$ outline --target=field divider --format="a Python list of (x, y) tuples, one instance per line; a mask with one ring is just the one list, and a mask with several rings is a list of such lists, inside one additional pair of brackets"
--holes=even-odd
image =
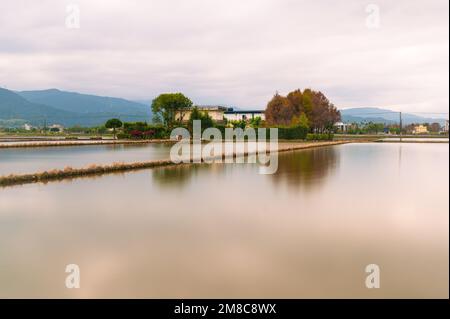
[(164, 139), (155, 139), (153, 140), (97, 140), (89, 141), (91, 140), (68, 141), (64, 140), (58, 141), (57, 140), (51, 141), (38, 141), (28, 142), (24, 141), (20, 142), (0, 142), (0, 149), (17, 148), (24, 148), (47, 147), (51, 147), (74, 146), (87, 146), (110, 145), (128, 145), (160, 143), (174, 143), (174, 140)]

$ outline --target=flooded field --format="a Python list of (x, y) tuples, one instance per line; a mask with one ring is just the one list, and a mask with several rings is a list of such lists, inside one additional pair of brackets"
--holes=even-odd
[[(435, 297), (448, 298), (449, 180), (449, 144), (422, 144), (368, 143), (343, 145), (280, 153), (278, 172), (273, 175), (260, 175), (256, 164), (204, 164), (150, 169), (126, 173), (40, 184), (0, 188), (0, 297), (87, 297), (204, 298), (225, 297), (322, 298)], [(30, 150), (12, 149), (9, 155), (0, 159), (0, 163), (16, 169), (29, 170), (42, 157), (42, 167), (53, 167), (55, 163), (74, 165), (109, 159), (113, 152), (115, 158), (166, 156), (168, 150), (164, 145), (134, 146), (90, 146), (63, 150), (59, 148)], [(78, 264), (81, 271), (81, 289), (65, 289), (66, 264)], [(365, 288), (365, 265), (378, 264), (381, 271), (381, 289)]]
[(166, 159), (169, 158), (169, 153), (171, 144), (159, 143), (152, 143), (148, 144), (125, 144), (103, 145), (64, 146), (52, 147), (20, 148), (14, 148), (0, 149), (0, 176), (3, 175), (23, 173), (30, 173), (54, 169), (62, 169), (67, 166), (76, 167), (82, 167), (92, 164), (110, 164), (116, 162), (133, 162)]

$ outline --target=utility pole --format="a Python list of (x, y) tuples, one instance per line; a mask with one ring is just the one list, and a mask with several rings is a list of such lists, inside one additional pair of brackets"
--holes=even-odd
[(400, 110), (399, 114), (399, 118), (400, 134), (400, 143), (402, 140), (402, 113)]

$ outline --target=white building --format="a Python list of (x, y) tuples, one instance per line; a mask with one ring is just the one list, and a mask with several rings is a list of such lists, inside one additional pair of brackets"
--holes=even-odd
[(416, 126), (415, 126), (412, 133), (415, 134), (427, 134), (428, 132), (428, 130), (426, 126), (421, 124)]
[(58, 132), (62, 132), (64, 131), (64, 127), (62, 125), (56, 124), (52, 124), (54, 125), (49, 126), (49, 130), (51, 131)]
[(352, 125), (351, 124), (340, 122), (336, 122), (334, 125), (339, 131), (345, 133), (343, 132), (347, 132), (348, 128)]
[[(214, 121), (219, 122), (223, 121), (224, 117), (224, 113), (227, 109), (228, 108), (221, 106), (207, 105), (203, 105), (201, 106), (197, 106), (197, 107), (200, 112), (207, 113)], [(177, 111), (175, 115), (175, 120), (180, 121), (178, 120), (182, 120), (182, 122), (187, 122), (189, 119), (193, 108), (186, 110), (182, 112)]]
[(444, 126), (442, 128), (442, 132), (447, 133), (449, 132), (449, 120), (446, 120)]
[(259, 117), (262, 119), (260, 120), (265, 120), (265, 114), (263, 110), (236, 110), (236, 111), (231, 108), (224, 112), (224, 117), (229, 121), (239, 121), (243, 120), (246, 121)]
[[(223, 121), (225, 119), (229, 121), (242, 121), (240, 120), (248, 121), (255, 118), (259, 117), (263, 120), (265, 120), (265, 114), (263, 110), (233, 110), (233, 108), (229, 108), (222, 106), (197, 106), (199, 111), (208, 113), (214, 121), (219, 122)], [(192, 109), (184, 110), (182, 114), (180, 112), (176, 112), (175, 117), (176, 121), (182, 119), (183, 122), (185, 122), (189, 119)]]

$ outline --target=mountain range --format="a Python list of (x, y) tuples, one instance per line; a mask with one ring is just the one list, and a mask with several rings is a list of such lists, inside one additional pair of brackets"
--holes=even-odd
[(108, 119), (116, 117), (124, 121), (151, 121), (151, 115), (150, 106), (120, 98), (91, 95), (72, 92), (63, 91), (56, 89), (29, 91), (13, 91), (0, 88), (0, 124), (14, 126), (16, 124), (22, 125), (26, 123), (38, 126), (56, 124), (61, 124), (65, 126), (92, 126), (102, 124)]
[[(345, 123), (365, 123), (369, 122), (391, 124), (399, 124), (400, 115), (398, 111), (394, 111), (386, 109), (373, 107), (362, 107), (358, 108), (340, 109), (342, 121)], [(411, 124), (430, 123), (436, 122), (442, 125), (445, 123), (445, 119), (426, 116), (419, 116), (414, 114), (402, 112), (402, 123), (405, 125)]]
[[(0, 126), (14, 127), (20, 126), (26, 123), (37, 126), (56, 124), (61, 124), (65, 126), (91, 126), (103, 124), (107, 120), (111, 118), (119, 118), (123, 121), (151, 121), (150, 100), (142, 101), (132, 101), (120, 98), (85, 94), (63, 91), (56, 89), (25, 91), (14, 91), (0, 88)], [(341, 109), (342, 122), (351, 123), (374, 122), (378, 123), (393, 124), (399, 122), (399, 113), (391, 110), (372, 107)], [(402, 120), (404, 125), (412, 123), (430, 123), (437, 122), (443, 125), (446, 119), (440, 118), (424, 117), (407, 113), (402, 113)]]

